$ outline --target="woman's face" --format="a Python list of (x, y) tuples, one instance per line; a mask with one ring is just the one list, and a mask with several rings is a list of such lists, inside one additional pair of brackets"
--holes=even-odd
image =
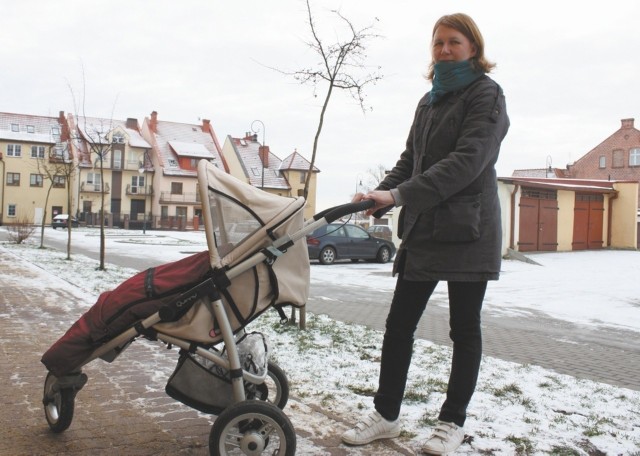
[(462, 61), (467, 60), (476, 55), (476, 50), (475, 45), (470, 42), (461, 32), (449, 27), (440, 25), (435, 31), (432, 42), (432, 58), (434, 62), (455, 61)]

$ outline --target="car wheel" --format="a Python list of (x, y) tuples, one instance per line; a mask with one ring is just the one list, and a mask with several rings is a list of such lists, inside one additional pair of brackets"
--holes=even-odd
[(329, 246), (327, 246), (322, 249), (319, 256), (319, 260), (321, 264), (325, 265), (329, 265), (334, 263), (336, 258), (336, 252), (334, 248)]
[(379, 249), (376, 259), (379, 263), (386, 263), (390, 260), (391, 254), (389, 247), (385, 246), (384, 246)]

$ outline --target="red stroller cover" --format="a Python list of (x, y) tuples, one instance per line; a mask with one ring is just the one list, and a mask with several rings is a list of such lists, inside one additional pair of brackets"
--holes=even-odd
[(65, 334), (56, 342), (49, 349), (42, 357), (41, 361), (55, 376), (59, 377), (70, 373), (79, 367), (100, 345), (118, 335), (135, 323), (155, 313), (165, 304), (170, 302), (180, 294), (201, 282), (211, 270), (209, 251), (203, 251), (177, 261), (150, 268), (135, 275), (125, 281), (113, 290), (102, 293), (95, 304), (73, 324)]

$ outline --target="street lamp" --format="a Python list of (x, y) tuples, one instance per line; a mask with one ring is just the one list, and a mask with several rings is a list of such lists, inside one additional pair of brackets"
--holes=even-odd
[[(263, 148), (266, 144), (265, 143), (266, 128), (264, 124), (261, 120), (254, 120), (251, 124), (251, 131), (257, 134), (260, 130), (256, 131), (253, 126), (256, 122), (260, 123), (262, 127), (262, 144)], [(265, 190), (264, 189), (264, 174), (265, 170), (264, 165), (264, 161), (261, 156), (260, 153), (260, 147), (259, 149), (259, 155), (258, 153), (261, 163), (262, 167), (261, 178), (261, 189)]]
[[(363, 185), (362, 178), (362, 174), (360, 173), (358, 173), (356, 177), (355, 192), (355, 194), (354, 195), (358, 193), (359, 192), (359, 188), (361, 189)], [(358, 224), (358, 221), (359, 213), (356, 213), (355, 216), (355, 223)]]
[(147, 155), (148, 151), (146, 149), (143, 158), (143, 163), (142, 161), (141, 166), (138, 170), (139, 174), (144, 174), (144, 190), (145, 194), (144, 199), (145, 205), (143, 215), (143, 234), (146, 234), (147, 212), (147, 207), (148, 185), (146, 175), (147, 171), (146, 167)]

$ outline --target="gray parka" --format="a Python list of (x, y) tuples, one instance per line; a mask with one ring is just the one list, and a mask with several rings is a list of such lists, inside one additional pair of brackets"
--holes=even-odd
[(401, 272), (406, 280), (416, 281), (435, 280), (458, 281), (498, 280), (501, 261), (501, 217), (495, 168), (501, 143), (509, 128), (504, 95), (498, 84), (485, 75), (464, 89), (446, 95), (434, 105), (428, 105), (429, 92), (419, 102), (404, 151), (395, 166), (378, 186), (379, 190), (392, 190), (397, 205), (402, 207), (398, 231), (402, 241), (394, 265), (394, 273)]

